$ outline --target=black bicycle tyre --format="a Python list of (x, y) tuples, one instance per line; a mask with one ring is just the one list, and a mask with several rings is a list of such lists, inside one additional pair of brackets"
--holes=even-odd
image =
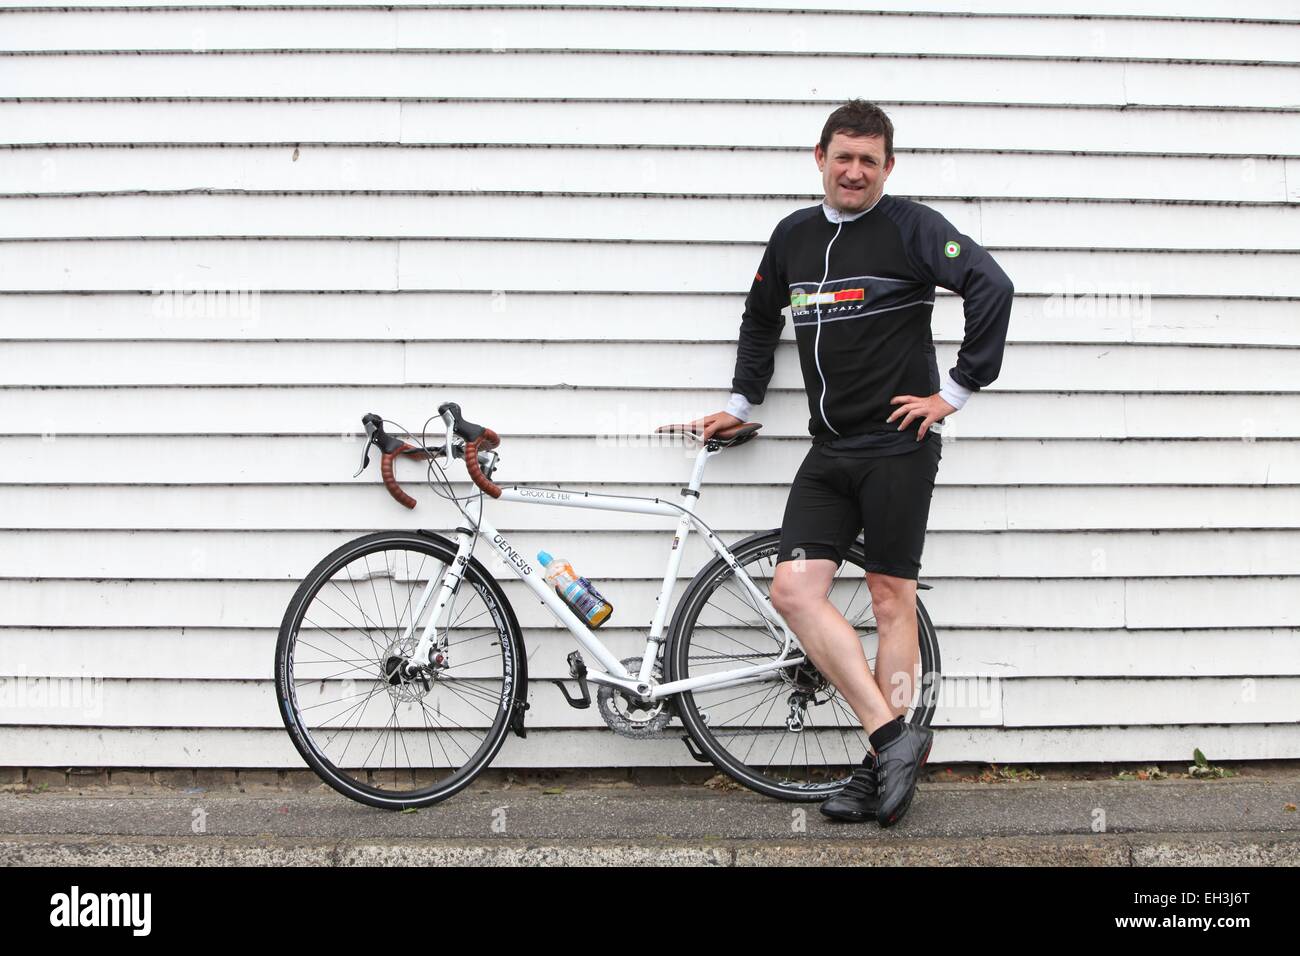
[[(703, 720), (693, 692), (685, 691), (676, 696), (677, 714), (695, 746), (721, 770), (743, 786), (770, 797), (795, 802), (820, 802), (839, 792), (850, 777), (848, 773), (838, 780), (815, 784), (780, 783), (761, 773), (733, 755), (719, 742)], [(706, 598), (731, 572), (723, 558), (716, 557), (694, 577), (677, 605), (664, 654), (668, 682), (689, 677), (689, 640), (684, 639), (687, 627), (694, 624)], [(941, 681), (941, 665), (938, 641), (932, 622), (918, 594), (917, 607), (921, 678), (914, 707), (907, 716), (909, 723), (928, 727), (935, 711), (937, 694)], [(775, 529), (754, 535), (739, 542), (730, 549), (737, 562), (743, 566), (756, 559), (776, 556), (782, 532)], [(860, 538), (851, 548), (845, 565), (854, 564), (865, 574), (863, 545)]]
[(323, 558), (301, 582), (287, 607), (278, 636), (275, 660), (275, 683), (278, 707), (287, 732), (303, 759), (327, 785), (347, 797), (368, 806), (395, 811), (432, 805), (455, 795), (469, 785), (495, 758), (510, 730), (517, 697), (517, 681), (524, 679), (525, 646), (515, 613), (498, 582), (476, 558), (469, 561), (461, 587), (472, 586), (488, 607), (501, 640), (503, 667), (501, 700), (484, 740), (467, 762), (441, 781), (405, 792), (384, 789), (361, 783), (340, 770), (320, 751), (300, 716), (294, 683), (292, 654), (303, 617), (319, 590), (341, 569), (359, 557), (398, 548), (419, 552), (450, 565), (457, 551), (453, 542), (428, 532), (378, 532), (350, 540)]

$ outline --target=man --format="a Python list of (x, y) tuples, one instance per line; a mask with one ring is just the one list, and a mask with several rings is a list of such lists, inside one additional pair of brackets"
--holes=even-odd
[[(870, 750), (842, 792), (821, 805), (831, 818), (892, 825), (906, 813), (930, 749), (933, 732), (904, 723), (919, 659), (916, 613), (916, 583), (941, 445), (939, 425), (1000, 372), (1014, 286), (989, 254), (932, 208), (882, 192), (895, 164), (892, 123), (879, 107), (855, 99), (831, 113), (814, 151), (826, 195), (822, 203), (788, 215), (774, 229), (750, 288), (741, 322), (732, 394), (725, 411), (696, 420), (705, 437), (741, 424), (764, 399), (787, 306), (791, 311), (809, 406), (812, 444), (790, 487), (771, 598), (817, 668), (841, 692), (869, 734)], [(857, 535), (863, 528), (867, 575), (879, 637), (876, 675), (872, 676), (856, 632), (827, 598), (834, 576)], [(958, 293), (964, 298), (965, 328), (955, 367), (939, 377), (930, 327), (936, 285)]]

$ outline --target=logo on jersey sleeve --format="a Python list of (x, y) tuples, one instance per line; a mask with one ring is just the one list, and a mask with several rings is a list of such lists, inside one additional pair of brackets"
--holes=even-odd
[(960, 253), (961, 249), (960, 244), (954, 241), (949, 241), (944, 248), (945, 255), (949, 258), (956, 258)]

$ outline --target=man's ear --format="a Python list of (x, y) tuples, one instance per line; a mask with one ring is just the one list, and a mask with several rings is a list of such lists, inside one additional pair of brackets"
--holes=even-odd
[(891, 156), (886, 163), (883, 172), (886, 178), (891, 174), (895, 164), (896, 156)]
[(820, 143), (814, 144), (814, 158), (820, 170), (823, 166), (825, 161), (825, 154)]

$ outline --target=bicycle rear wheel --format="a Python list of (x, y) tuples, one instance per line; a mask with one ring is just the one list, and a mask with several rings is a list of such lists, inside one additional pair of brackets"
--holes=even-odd
[[(678, 694), (678, 714), (691, 738), (710, 760), (740, 783), (767, 796), (794, 801), (821, 801), (840, 791), (869, 748), (868, 736), (842, 695), (809, 662), (773, 673), (770, 679), (729, 687), (696, 689)], [(720, 557), (699, 572), (677, 606), (665, 655), (670, 680), (686, 679), (776, 660), (784, 636), (763, 617), (753, 599)], [(878, 640), (860, 541), (855, 543), (834, 578), (827, 597), (857, 630), (869, 665), (874, 675)], [(940, 676), (939, 647), (933, 626), (918, 595), (917, 610), (919, 661), (913, 682), (914, 693), (904, 720), (919, 726), (929, 726)], [(732, 554), (765, 596), (769, 595), (780, 542), (780, 529), (751, 536), (733, 547)], [(804, 656), (797, 644), (789, 656)]]
[(299, 753), (327, 784), (350, 798), (371, 806), (396, 810), (433, 804), (462, 790), (495, 757), (509, 731), (524, 654), (520, 628), (500, 586), (478, 562), (472, 558), (442, 620), (433, 665), (410, 675), (397, 667), (413, 651), (434, 604), (433, 596), (415, 621), (421, 595), (430, 580), (437, 584), (457, 553), (453, 543), (437, 536), (411, 532), (380, 532), (348, 542), (323, 559), (299, 586), (284, 615), (276, 650), (275, 671), (281, 717)]

